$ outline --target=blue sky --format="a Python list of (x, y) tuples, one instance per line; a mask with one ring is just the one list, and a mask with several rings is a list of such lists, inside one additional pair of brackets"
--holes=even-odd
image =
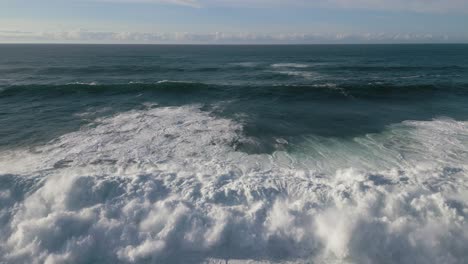
[(0, 42), (46, 42), (69, 43), (371, 43), (468, 42), (468, 0), (263, 0), (41, 0), (0, 0)]

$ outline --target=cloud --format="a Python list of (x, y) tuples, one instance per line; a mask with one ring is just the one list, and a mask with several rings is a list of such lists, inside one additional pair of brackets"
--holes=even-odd
[(468, 42), (468, 35), (450, 35), (426, 33), (277, 33), (225, 32), (201, 33), (179, 32), (164, 33), (164, 32), (155, 33), (133, 32), (91, 31), (80, 29), (80, 30), (45, 32), (34, 32), (11, 30), (0, 30), (0, 42), (48, 42), (59, 43), (63, 42), (68, 43), (133, 43), (150, 44), (165, 43), (188, 44), (288, 44), (292, 43), (297, 44), (347, 43), (427, 43)]

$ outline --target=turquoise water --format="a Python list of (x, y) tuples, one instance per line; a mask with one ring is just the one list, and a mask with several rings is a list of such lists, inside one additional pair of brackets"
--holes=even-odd
[(468, 45), (324, 45), (302, 46), (188, 46), (102, 45), (0, 45), (0, 208), (1, 234), (0, 260), (13, 263), (50, 261), (54, 263), (185, 263), (189, 262), (258, 261), (332, 263), (463, 263), (466, 258), (468, 202)]

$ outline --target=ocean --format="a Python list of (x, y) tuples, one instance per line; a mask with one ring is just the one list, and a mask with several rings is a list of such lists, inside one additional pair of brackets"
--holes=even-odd
[(0, 263), (406, 263), (467, 263), (468, 251), (468, 45), (273, 45), (269, 46), (125, 45), (23, 45), (3, 44), (0, 50)]

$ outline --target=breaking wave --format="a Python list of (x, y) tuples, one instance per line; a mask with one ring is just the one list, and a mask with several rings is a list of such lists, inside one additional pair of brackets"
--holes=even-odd
[[(10, 263), (202, 263), (246, 262), (383, 263), (462, 263), (467, 259), (468, 227), (466, 220), (468, 213), (468, 123), (449, 119), (437, 119), (430, 121), (408, 121), (390, 126), (384, 132), (350, 139), (329, 139), (309, 136), (292, 151), (277, 151), (272, 154), (248, 154), (234, 150), (237, 144), (254, 140), (244, 135), (242, 124), (201, 111), (200, 106), (160, 107), (149, 105), (144, 109), (128, 111), (97, 120), (75, 132), (66, 134), (40, 147), (0, 152), (0, 233), (4, 239), (0, 243), (0, 260)], [(284, 140), (278, 139), (278, 144), (289, 144)]]
[(270, 65), (275, 68), (308, 68), (309, 66), (308, 64), (292, 63), (279, 63), (275, 64)]
[(164, 92), (176, 94), (177, 93), (185, 94), (191, 92), (207, 92), (205, 95), (226, 96), (231, 97), (235, 95), (250, 97), (257, 96), (299, 95), (304, 96), (333, 96), (342, 97), (344, 92), (355, 97), (383, 97), (387, 98), (396, 97), (407, 98), (404, 100), (418, 99), (422, 96), (429, 96), (435, 94), (445, 94), (468, 95), (468, 83), (450, 84), (421, 84), (405, 85), (382, 83), (375, 83), (361, 84), (329, 82), (313, 72), (291, 71), (279, 71), (271, 73), (279, 75), (295, 75), (304, 77), (306, 79), (315, 79), (318, 81), (311, 83), (287, 84), (255, 85), (222, 85), (214, 83), (207, 83), (188, 81), (162, 80), (155, 83), (145, 83), (133, 82), (125, 84), (101, 84), (97, 82), (84, 83), (80, 82), (71, 83), (64, 85), (15, 85), (3, 87), (0, 91), (0, 98), (12, 96), (61, 96), (73, 94), (78, 94), (82, 95), (89, 94), (138, 94), (142, 92)]

